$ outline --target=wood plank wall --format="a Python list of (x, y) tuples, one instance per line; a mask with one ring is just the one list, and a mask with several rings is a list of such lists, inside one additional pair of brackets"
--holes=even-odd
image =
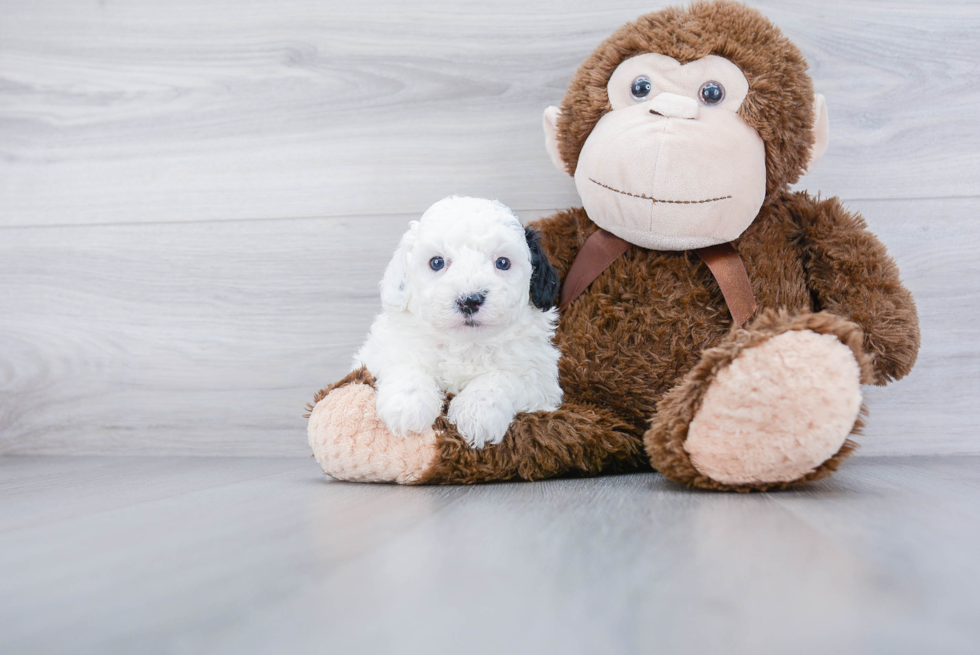
[[(553, 169), (543, 149), (541, 111), (559, 100), (577, 64), (614, 28), (663, 2), (564, 2), (217, 0), (132, 1), (0, 0), (0, 454), (88, 454), (307, 455), (303, 407), (315, 389), (343, 375), (378, 306), (376, 284), (401, 231), (432, 202), (451, 193), (498, 197), (528, 219), (579, 203), (571, 179)], [(925, 337), (918, 367), (907, 381), (867, 392), (871, 413), (864, 454), (980, 452), (975, 406), (980, 390), (980, 257), (980, 6), (976, 2), (791, 0), (756, 3), (804, 50), (817, 88), (829, 101), (832, 135), (828, 154), (799, 187), (842, 198), (863, 215), (892, 251), (919, 303)]]

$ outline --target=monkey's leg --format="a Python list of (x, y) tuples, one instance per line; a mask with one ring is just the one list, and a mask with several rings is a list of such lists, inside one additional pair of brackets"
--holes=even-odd
[(443, 415), (428, 432), (404, 438), (391, 434), (375, 414), (374, 380), (364, 369), (354, 372), (337, 384), (317, 394), (308, 427), (309, 440), (315, 456), (325, 472), (335, 478), (354, 481), (391, 482), (406, 484), (463, 484), (512, 479), (534, 480), (564, 475), (592, 475), (648, 468), (642, 440), (624, 423), (605, 410), (585, 405), (565, 404), (559, 411), (518, 414), (501, 443), (480, 449), (471, 449)]
[(857, 446), (847, 438), (860, 430), (862, 408), (860, 384), (872, 381), (871, 360), (862, 350), (862, 332), (854, 323), (827, 313), (795, 315), (767, 311), (747, 328), (734, 331), (722, 344), (703, 353), (700, 363), (658, 404), (658, 412), (644, 438), (653, 467), (669, 478), (693, 487), (743, 491), (781, 488), (830, 475)]

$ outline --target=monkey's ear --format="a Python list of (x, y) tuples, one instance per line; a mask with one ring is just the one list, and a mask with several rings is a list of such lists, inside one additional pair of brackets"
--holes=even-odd
[(408, 282), (407, 278), (408, 262), (412, 248), (415, 244), (419, 221), (411, 221), (409, 230), (403, 235), (397, 248), (385, 271), (380, 287), (382, 304), (385, 310), (406, 310), (408, 303)]
[(813, 129), (815, 140), (812, 149), (806, 172), (811, 171), (819, 159), (822, 157), (826, 150), (829, 142), (829, 118), (826, 101), (822, 94), (816, 94), (814, 101), (814, 110), (815, 120)]
[(535, 230), (529, 227), (524, 227), (525, 237), (530, 253), (532, 269), (529, 292), (531, 302), (536, 307), (542, 310), (552, 309), (557, 303), (560, 287), (560, 280), (557, 272), (548, 260), (539, 242), (539, 235)]
[(565, 165), (561, 158), (558, 147), (557, 128), (557, 122), (561, 112), (560, 108), (555, 106), (550, 106), (545, 109), (543, 117), (543, 124), (545, 136), (545, 146), (551, 160), (555, 166), (560, 172), (568, 173)]

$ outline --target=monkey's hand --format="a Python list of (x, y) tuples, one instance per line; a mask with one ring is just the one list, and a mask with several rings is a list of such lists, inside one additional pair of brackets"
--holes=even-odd
[(881, 385), (908, 375), (916, 360), (920, 344), (918, 315), (913, 297), (900, 280), (898, 268), (884, 246), (867, 228), (865, 221), (857, 214), (846, 210), (836, 197), (816, 202), (804, 194), (795, 194), (792, 199), (804, 233), (804, 262), (809, 287), (818, 303), (817, 307), (854, 322), (863, 330), (863, 350), (873, 354), (874, 384)]

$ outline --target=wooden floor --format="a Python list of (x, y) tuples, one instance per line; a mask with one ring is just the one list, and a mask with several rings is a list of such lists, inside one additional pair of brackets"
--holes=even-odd
[(354, 652), (579, 653), (976, 653), (980, 647), (980, 457), (867, 458), (852, 461), (833, 479), (791, 492), (751, 495), (700, 493), (678, 488), (655, 474), (468, 487), (416, 488), (340, 483), (324, 477), (310, 458), (36, 458), (0, 457), (0, 653), (350, 653)]

